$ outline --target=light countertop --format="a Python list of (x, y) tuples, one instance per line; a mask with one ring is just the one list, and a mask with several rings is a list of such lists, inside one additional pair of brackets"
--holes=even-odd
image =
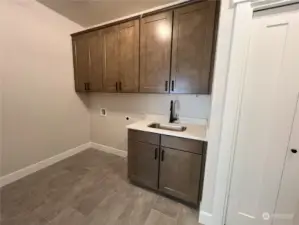
[[(177, 125), (181, 125), (187, 127), (187, 129), (186, 130), (182, 132), (165, 130), (161, 129), (151, 128), (147, 126), (151, 124), (156, 122), (158, 121), (148, 120), (142, 120), (135, 123), (131, 124), (127, 126), (127, 129), (137, 130), (154, 133), (184, 138), (195, 140), (203, 141), (207, 141), (207, 126), (204, 124), (180, 123)], [(165, 124), (169, 124), (167, 123), (162, 123)]]

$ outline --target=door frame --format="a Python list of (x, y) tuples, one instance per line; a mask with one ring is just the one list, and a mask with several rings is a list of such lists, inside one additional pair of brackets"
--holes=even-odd
[(299, 3), (299, 0), (276, 0), (272, 1), (266, 0), (232, 0), (231, 4), (235, 8), (234, 23), (228, 75), (224, 109), (222, 121), (223, 121), (220, 140), (218, 161), (213, 203), (213, 216), (206, 225), (223, 225), (226, 223), (226, 219), (233, 167), (239, 123), (240, 112), (241, 108), (245, 78), (245, 70), (247, 62), (248, 49), (250, 44), (251, 28), (253, 18), (253, 14), (255, 11), (279, 7)]

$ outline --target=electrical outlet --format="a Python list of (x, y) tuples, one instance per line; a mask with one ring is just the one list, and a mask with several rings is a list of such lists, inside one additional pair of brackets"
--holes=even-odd
[(105, 108), (101, 108), (100, 111), (100, 115), (103, 116), (107, 116), (107, 110)]

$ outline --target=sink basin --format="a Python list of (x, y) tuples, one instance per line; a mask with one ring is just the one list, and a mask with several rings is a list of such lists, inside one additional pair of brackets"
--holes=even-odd
[(175, 125), (165, 124), (155, 123), (151, 123), (153, 124), (148, 125), (148, 127), (153, 128), (167, 130), (181, 132), (185, 131), (187, 128), (185, 126)]

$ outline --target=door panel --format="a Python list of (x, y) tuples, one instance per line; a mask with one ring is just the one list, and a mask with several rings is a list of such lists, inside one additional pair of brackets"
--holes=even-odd
[(281, 184), (276, 205), (275, 213), (273, 217), (273, 225), (299, 225), (299, 157), (299, 153), (296, 154), (291, 151), (293, 149), (299, 151), (299, 75), (299, 65), (298, 61), (299, 55), (299, 47), (298, 43), (299, 37), (299, 29), (298, 31), (299, 23), (299, 5), (295, 6), (297, 7), (297, 11), (293, 12), (290, 19), (292, 22), (289, 27), (289, 34), (291, 46), (290, 44), (285, 54), (289, 56), (287, 62), (285, 66), (288, 69), (287, 74), (293, 77), (293, 85), (290, 85), (291, 88), (294, 84), (296, 86), (295, 90), (297, 91), (297, 106), (294, 115), (293, 125), (289, 143), (286, 154), (283, 175), (281, 180)]
[(280, 14), (273, 14), (254, 16), (252, 24), (252, 32), (245, 75), (245, 80), (235, 150), (232, 179), (226, 225), (269, 225), (273, 223), (275, 207), (278, 194), (288, 148), (298, 94), (299, 80), (299, 67), (298, 60), (299, 54), (297, 29), (292, 17), (294, 13), (288, 12)]
[(137, 183), (153, 189), (158, 189), (158, 178), (159, 170), (158, 172), (159, 160), (159, 146), (149, 144), (145, 143), (128, 140), (128, 175), (130, 180)]
[(195, 154), (178, 150), (167, 148), (162, 147), (160, 155), (160, 170), (159, 189), (164, 193), (178, 198), (191, 203), (197, 206), (199, 195), (199, 191), (200, 179), (202, 156)]
[(104, 52), (103, 81), (103, 90), (106, 92), (116, 92), (118, 91), (119, 71), (119, 58), (118, 37), (118, 30), (119, 26), (117, 25), (115, 26), (109, 27), (102, 30), (103, 34), (103, 48)]
[(102, 32), (100, 31), (95, 31), (90, 34), (89, 48), (90, 60), (90, 66), (89, 83), (90, 91), (101, 91), (103, 86), (103, 81), (102, 83), (103, 75), (103, 39)]
[[(298, 101), (293, 127), (293, 131), (291, 137), (286, 159), (284, 170), (278, 197), (277, 206), (273, 218), (274, 222), (273, 225), (299, 225), (299, 175), (298, 177), (299, 169), (299, 153), (291, 152), (295, 150), (299, 151), (299, 103)], [(299, 91), (299, 85), (298, 87), (298, 93)]]
[(136, 20), (125, 23), (119, 25), (119, 77), (120, 81), (119, 88), (121, 92), (138, 92), (139, 88), (139, 20)]
[(75, 82), (75, 87), (76, 91), (86, 91), (86, 84), (88, 83), (89, 79), (89, 36), (85, 34), (77, 37), (73, 39), (73, 52), (74, 62)]
[(211, 63), (213, 44), (215, 15), (216, 5), (216, 1), (210, 1), (206, 2), (202, 2), (174, 10), (174, 15), (173, 46), (172, 52), (171, 91), (173, 93), (184, 93), (209, 94), (209, 83), (211, 71)]
[(169, 89), (170, 65), (171, 38), (172, 28), (172, 11), (168, 12), (162, 13), (155, 15), (146, 17), (141, 20), (141, 25), (140, 68), (140, 92), (157, 93), (168, 93)]

